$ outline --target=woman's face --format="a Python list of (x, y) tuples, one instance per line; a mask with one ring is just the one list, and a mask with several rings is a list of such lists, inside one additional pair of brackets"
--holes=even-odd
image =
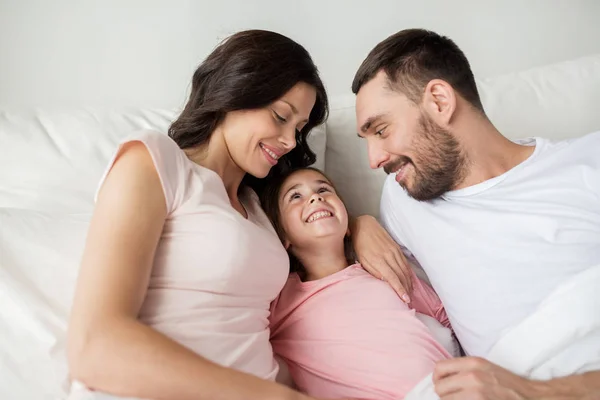
[(278, 202), (281, 225), (285, 233), (284, 244), (286, 248), (293, 247), (309, 247), (317, 241), (327, 237), (342, 241), (348, 231), (348, 215), (345, 206), (328, 179), (318, 172), (309, 169), (296, 172), (289, 176), (282, 185), (279, 194)]
[(265, 178), (272, 167), (277, 164), (278, 160), (296, 146), (296, 132), (302, 129), (308, 121), (310, 113), (316, 101), (316, 92), (315, 88), (303, 82), (299, 82), (280, 98), (265, 108), (250, 110), (240, 110), (227, 113), (221, 125), (226, 145), (233, 161), (241, 170), (258, 178)]

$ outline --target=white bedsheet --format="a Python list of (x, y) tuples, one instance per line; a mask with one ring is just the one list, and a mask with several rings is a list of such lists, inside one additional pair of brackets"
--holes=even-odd
[[(492, 349), (486, 358), (491, 361), (519, 375), (535, 379), (548, 379), (591, 371), (600, 369), (600, 265), (581, 273), (562, 285), (541, 304), (535, 313), (504, 335)], [(440, 398), (435, 394), (431, 375), (423, 380), (406, 396), (405, 400), (435, 400)]]
[(67, 323), (75, 281), (90, 215), (82, 214), (63, 215), (0, 207), (0, 400), (57, 400), (65, 398), (68, 385), (68, 376), (65, 352)]

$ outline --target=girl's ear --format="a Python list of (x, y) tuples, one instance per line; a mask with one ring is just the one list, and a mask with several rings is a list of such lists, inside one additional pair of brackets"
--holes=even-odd
[(289, 250), (291, 246), (291, 242), (287, 239), (284, 239), (283, 244), (285, 249), (288, 250)]
[(351, 231), (349, 226), (347, 229), (346, 235), (344, 236), (349, 237), (351, 236)]

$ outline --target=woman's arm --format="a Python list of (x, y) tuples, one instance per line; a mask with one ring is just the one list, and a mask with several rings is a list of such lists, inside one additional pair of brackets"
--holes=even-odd
[(235, 399), (292, 399), (305, 397), (283, 386), (240, 372), (214, 364), (138, 321), (137, 316), (145, 296), (152, 267), (154, 255), (167, 213), (165, 199), (159, 178), (148, 151), (141, 142), (133, 142), (126, 145), (103, 184), (89, 230), (78, 281), (69, 329), (68, 355), (71, 377), (91, 388), (116, 395), (168, 400)]

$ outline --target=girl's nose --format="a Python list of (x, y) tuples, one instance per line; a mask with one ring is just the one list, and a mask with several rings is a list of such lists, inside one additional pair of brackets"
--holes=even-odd
[(310, 204), (314, 203), (316, 201), (323, 201), (322, 197), (319, 195), (313, 195), (310, 200)]

